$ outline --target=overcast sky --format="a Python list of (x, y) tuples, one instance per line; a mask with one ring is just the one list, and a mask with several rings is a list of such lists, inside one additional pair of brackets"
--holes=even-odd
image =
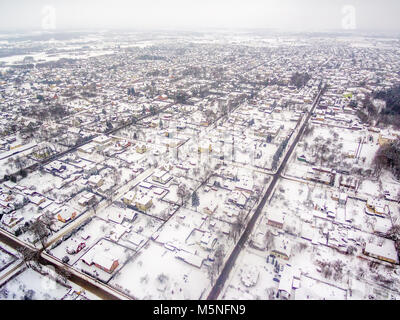
[[(0, 0), (0, 30), (19, 30), (24, 29), (39, 30), (50, 21), (54, 21), (56, 30), (101, 28), (108, 29), (114, 28), (177, 29), (224, 28), (270, 28), (296, 31), (297, 30), (319, 31), (342, 29), (344, 24), (354, 26), (359, 30), (395, 31), (400, 32), (400, 0), (240, 0), (111, 0)], [(51, 14), (49, 10), (43, 11), (46, 6), (52, 6), (55, 10), (55, 20), (51, 20)], [(343, 11), (344, 6), (353, 6), (355, 10), (353, 15), (352, 11)]]

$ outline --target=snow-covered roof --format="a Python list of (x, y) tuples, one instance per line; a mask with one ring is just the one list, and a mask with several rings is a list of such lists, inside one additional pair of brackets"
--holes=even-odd
[(99, 252), (95, 254), (92, 259), (93, 263), (94, 263), (103, 267), (110, 270), (111, 269), (114, 262), (115, 261), (119, 260), (117, 259), (116, 259), (110, 255), (102, 252)]
[(398, 262), (398, 254), (395, 246), (395, 242), (391, 240), (380, 238), (381, 242), (378, 244), (372, 243), (374, 242), (367, 243), (365, 247), (365, 252), (369, 254), (371, 254), (375, 256), (379, 256), (388, 259)]

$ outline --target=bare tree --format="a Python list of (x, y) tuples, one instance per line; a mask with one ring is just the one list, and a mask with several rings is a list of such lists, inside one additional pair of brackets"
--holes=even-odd
[(342, 279), (343, 275), (343, 269), (345, 265), (341, 260), (337, 260), (333, 262), (332, 266), (335, 272), (334, 276), (334, 280), (337, 281)]
[(58, 281), (66, 283), (67, 281), (67, 280), (71, 278), (71, 273), (66, 267), (62, 266), (58, 267), (55, 270), (58, 276)]
[(395, 241), (396, 241), (400, 240), (400, 225), (396, 224), (397, 225), (394, 225), (387, 231), (386, 236), (387, 237)]
[(88, 205), (93, 211), (95, 215), (96, 213), (96, 212), (99, 202), (96, 200), (98, 199), (94, 197), (89, 201)]
[(222, 244), (218, 246), (215, 252), (215, 261), (214, 263), (216, 267), (218, 274), (220, 271), (220, 269), (223, 264), (223, 260), (225, 252), (225, 249), (223, 244)]
[(212, 287), (214, 285), (215, 277), (216, 277), (214, 265), (213, 263), (212, 265), (208, 266), (207, 273), (208, 271), (208, 278), (210, 279)]
[(105, 193), (106, 199), (108, 204), (110, 205), (113, 201), (113, 196), (114, 192), (113, 188), (108, 189)]
[(31, 263), (38, 260), (38, 253), (26, 247), (19, 247), (18, 250), (17, 250), (20, 257), (27, 267), (31, 267)]
[(188, 191), (186, 185), (182, 184), (180, 184), (177, 191), (177, 195), (180, 197), (181, 201), (181, 205), (183, 206), (185, 197), (188, 195)]
[(235, 242), (237, 238), (240, 234), (245, 226), (245, 222), (244, 213), (245, 212), (241, 211), (236, 218), (236, 221), (231, 225), (232, 235)]
[(217, 248), (214, 255), (214, 262), (209, 266), (208, 271), (208, 276), (210, 280), (212, 285), (214, 285), (214, 282), (216, 278), (220, 271), (222, 264), (223, 266), (224, 250), (224, 245), (222, 244), (217, 247)]
[(32, 223), (30, 227), (30, 231), (37, 237), (41, 244), (43, 249), (45, 248), (46, 242), (50, 232), (49, 231), (45, 223), (40, 219), (38, 219)]
[(54, 224), (56, 220), (52, 214), (51, 216), (51, 213), (46, 212), (48, 213), (43, 214), (41, 218), (40, 219), (44, 225), (47, 229), (51, 230), (51, 228)]
[(274, 244), (274, 237), (273, 233), (269, 230), (267, 230), (265, 234), (265, 244), (267, 249), (271, 248)]

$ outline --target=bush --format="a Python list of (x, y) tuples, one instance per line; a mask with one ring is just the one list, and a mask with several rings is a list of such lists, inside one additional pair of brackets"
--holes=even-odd
[(21, 170), (19, 173), (21, 176), (22, 177), (24, 178), (27, 177), (28, 173), (26, 170)]

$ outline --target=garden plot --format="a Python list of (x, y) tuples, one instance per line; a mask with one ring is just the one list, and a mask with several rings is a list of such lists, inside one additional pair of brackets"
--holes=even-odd
[(302, 276), (300, 280), (301, 287), (295, 290), (295, 299), (298, 300), (346, 300), (347, 296), (347, 290), (326, 283), (307, 276)]
[(125, 233), (124, 233), (117, 243), (119, 243), (124, 246), (131, 249), (132, 250), (136, 251), (140, 250), (142, 246), (144, 246), (149, 239), (149, 237), (147, 237), (140, 233), (133, 231), (129, 231)]
[[(292, 256), (289, 263), (293, 266), (300, 268), (301, 272), (315, 278), (333, 285), (337, 285), (346, 288), (346, 284), (348, 279), (348, 272), (358, 260), (355, 255), (348, 255), (341, 253), (334, 249), (320, 244), (313, 244), (306, 240), (297, 238), (298, 239), (293, 239), (292, 246)], [(337, 263), (338, 268), (335, 267)]]
[(30, 174), (19, 182), (18, 184), (32, 190), (44, 195), (48, 194), (51, 190), (55, 190), (56, 186), (60, 186), (63, 181), (63, 179), (59, 177), (53, 176), (52, 174), (45, 172), (42, 173), (38, 171)]
[(290, 164), (288, 174), (295, 174), (295, 168), (291, 168), (293, 164), (298, 164), (302, 161), (297, 158), (303, 157), (303, 165), (305, 161), (314, 165), (331, 168), (339, 170), (346, 170), (350, 172), (352, 168), (365, 170), (369, 169), (373, 169), (372, 163), (375, 153), (380, 146), (367, 141), (365, 131), (356, 131), (339, 128), (314, 125), (310, 125), (308, 132), (303, 136), (301, 141), (297, 146), (295, 150), (295, 154)]
[[(237, 241), (234, 238), (238, 235), (234, 234), (232, 224), (210, 217), (210, 219), (206, 221), (206, 225), (208, 225), (208, 230), (212, 233), (218, 236), (220, 242), (225, 242), (228, 246), (234, 244), (234, 240)], [(221, 239), (226, 238), (226, 241)]]
[(248, 248), (242, 250), (240, 254), (234, 269), (231, 273), (231, 275), (222, 294), (222, 299), (227, 300), (233, 300), (246, 298), (252, 300), (259, 300), (273, 299), (278, 288), (279, 282), (278, 283), (279, 278), (273, 264), (267, 261), (268, 254), (263, 255), (259, 254)]
[(205, 220), (209, 217), (205, 214), (203, 214), (184, 208), (180, 208), (161, 228), (157, 233), (156, 241), (162, 244), (170, 244), (174, 247), (178, 248), (186, 243), (187, 240), (194, 229), (202, 230), (202, 226), (205, 224)]
[(279, 144), (269, 143), (263, 142), (261, 143), (253, 142), (253, 140), (246, 139), (246, 140), (235, 142), (235, 162), (260, 168), (271, 169), (273, 157), (278, 149)]
[(145, 161), (146, 163), (148, 154), (147, 153), (141, 154), (137, 152), (136, 151), (133, 147), (131, 147), (121, 154), (116, 155), (115, 158), (126, 162), (130, 164), (139, 163), (137, 162)]
[(382, 182), (383, 185), (385, 190), (384, 191), (391, 200), (399, 201), (400, 200), (398, 196), (400, 193), (400, 183), (393, 175), (393, 174), (387, 171), (383, 171), (380, 175), (379, 177)]
[(179, 139), (179, 134), (177, 135), (175, 130), (174, 129), (170, 130), (169, 129), (165, 129), (165, 130), (160, 131), (153, 135), (147, 139), (152, 141), (153, 145), (153, 149), (155, 152), (156, 150), (155, 155), (159, 155), (166, 152), (169, 148), (174, 148), (180, 145), (185, 141), (180, 138)]
[(378, 178), (364, 179), (360, 180), (360, 185), (358, 189), (358, 193), (367, 197), (373, 197), (378, 198), (385, 197), (395, 201), (399, 201), (400, 188), (400, 184), (393, 175), (393, 174), (386, 170), (383, 170), (380, 174)]
[(179, 188), (178, 184), (171, 184), (168, 188), (168, 192), (162, 199), (165, 201), (181, 205), (181, 200), (179, 196), (178, 195), (178, 188)]
[(379, 148), (379, 145), (375, 143), (371, 143), (367, 142), (361, 145), (359, 151), (358, 158), (361, 160), (357, 163), (362, 164), (363, 168), (368, 168), (372, 169), (374, 168), (374, 164), (373, 163), (374, 157)]
[[(26, 167), (34, 164), (37, 162), (27, 156), (31, 153), (31, 149), (24, 151), (17, 154), (16, 155), (8, 156), (9, 155), (4, 153), (0, 156), (5, 158), (0, 159), (0, 176), (3, 177), (8, 174), (12, 173), (17, 172), (21, 169), (20, 168), (16, 163), (18, 163), (18, 159), (22, 159), (23, 160)], [(10, 152), (14, 153), (15, 151), (16, 150), (11, 150)]]
[(53, 189), (46, 193), (45, 195), (49, 197), (51, 199), (59, 203), (62, 203), (70, 200), (73, 196), (82, 191), (82, 190), (86, 187), (80, 183), (84, 180), (81, 178), (76, 181), (59, 189)]
[[(126, 185), (129, 181), (133, 180), (138, 173), (134, 173), (130, 167), (126, 167), (116, 166), (115, 170), (119, 171), (115, 173), (117, 174), (112, 173), (106, 177), (105, 182), (104, 184), (107, 185), (112, 186), (112, 190), (113, 189)], [(112, 159), (110, 160), (114, 160), (116, 159)], [(126, 163), (125, 166), (127, 166)]]
[(177, 258), (174, 252), (157, 243), (151, 242), (132, 260), (128, 262), (113, 278), (109, 284), (129, 294), (138, 299), (151, 300), (161, 299), (172, 300), (197, 300), (205, 297), (205, 291), (210, 285), (207, 274), (207, 269), (203, 266), (200, 268), (191, 265)]
[[(123, 169), (127, 169), (126, 167), (128, 166), (126, 160), (125, 162), (122, 156), (122, 160), (113, 156), (112, 156), (108, 158), (104, 163), (105, 166), (116, 170)], [(124, 149), (124, 152), (117, 155), (123, 155), (124, 153), (127, 149)]]
[(278, 149), (279, 145), (270, 143), (262, 143), (252, 150), (254, 157), (254, 158), (253, 162), (248, 162), (253, 164), (253, 166), (267, 169), (271, 169), (271, 168), (273, 161), (273, 157)]
[(7, 268), (9, 266), (14, 262), (18, 259), (17, 258), (16, 252), (7, 246), (5, 244), (1, 243), (0, 250), (0, 272)]
[[(18, 210), (3, 216), (1, 223), (2, 228), (14, 234), (16, 230), (23, 226), (28, 222), (33, 221), (41, 216), (43, 212), (40, 212), (38, 207), (34, 203), (29, 203)], [(23, 241), (33, 242), (32, 236), (28, 231), (19, 235), (18, 238)]]
[(145, 213), (156, 218), (158, 218), (164, 220), (168, 219), (171, 215), (173, 215), (178, 208), (178, 206), (177, 205), (173, 205), (169, 203), (156, 198), (153, 198), (152, 203), (153, 201), (153, 206)]
[(40, 274), (40, 273), (30, 268), (28, 268), (19, 273), (18, 273), (7, 282), (0, 287), (0, 299), (5, 300), (60, 300), (70, 290), (70, 286), (62, 285), (49, 277), (49, 276)]
[[(186, 247), (184, 246), (178, 246), (178, 248), (186, 250), (186, 248), (189, 248), (189, 251), (197, 253), (196, 255), (204, 259), (203, 262), (204, 265), (211, 266), (215, 253), (218, 247), (225, 248), (226, 244), (226, 239), (223, 239), (218, 235), (209, 231), (206, 231), (197, 229), (193, 229), (192, 231), (186, 239), (185, 242)], [(169, 243), (166, 244), (169, 246)]]
[(152, 217), (139, 213), (133, 223), (132, 230), (132, 231), (137, 233), (140, 234), (145, 237), (149, 237), (153, 235), (161, 226), (164, 223), (161, 220), (152, 218)]
[(381, 197), (379, 196), (383, 193), (382, 192), (379, 181), (365, 180), (361, 181), (361, 182), (357, 191), (362, 195), (366, 196), (375, 197)]
[(232, 239), (228, 238), (228, 233), (230, 232), (231, 226), (217, 220), (211, 219), (206, 214), (202, 214), (186, 209), (180, 209), (171, 219), (166, 222), (153, 238), (157, 242), (164, 245), (169, 250), (174, 251), (185, 250), (203, 258), (205, 264), (207, 259), (213, 260), (214, 254), (218, 247), (230, 248), (234, 244)]
[(322, 191), (318, 188), (312, 189), (306, 184), (294, 181), (286, 180), (281, 180), (275, 190), (271, 199), (270, 204), (266, 209), (267, 215), (273, 211), (277, 211), (294, 216), (304, 217), (306, 220), (310, 218), (310, 215), (313, 216), (313, 211), (314, 207), (312, 203), (313, 198), (316, 198), (317, 194)]
[[(137, 143), (145, 142), (146, 143), (150, 142), (150, 143), (155, 141), (156, 135), (157, 137), (159, 130), (160, 132), (159, 128), (150, 127), (139, 125), (134, 125), (128, 129), (122, 130), (121, 130), (116, 134), (120, 137), (126, 138), (134, 141)], [(159, 124), (159, 120), (157, 120), (157, 127)]]
[[(353, 226), (358, 229), (370, 232), (373, 232), (373, 225), (368, 221), (373, 218), (365, 213), (366, 203), (364, 201), (348, 198), (346, 205), (339, 205), (338, 201), (331, 199), (336, 190), (335, 188), (328, 187), (321, 185), (308, 184), (295, 181), (283, 180), (279, 184), (274, 193), (270, 206), (265, 209), (267, 213), (277, 212), (281, 212), (285, 220), (285, 225), (290, 228), (296, 226), (300, 223), (298, 219), (307, 222), (313, 222), (317, 217), (323, 220), (331, 221), (349, 227)], [(328, 211), (333, 211), (333, 216), (328, 215)], [(291, 231), (290, 230), (283, 228), (287, 231)]]
[(228, 202), (229, 197), (232, 191), (226, 189), (215, 187), (210, 188), (206, 186), (201, 187), (198, 192), (199, 200), (199, 205), (197, 211), (211, 215), (218, 213), (216, 212), (221, 212), (222, 217), (224, 217), (223, 210), (225, 207), (225, 203)]
[(284, 171), (285, 175), (302, 179), (306, 179), (307, 174), (311, 169), (310, 165), (307, 164), (298, 160), (296, 156), (292, 162), (290, 162), (290, 164), (286, 166)]
[(376, 219), (383, 219), (385, 218), (368, 215), (365, 211), (366, 207), (366, 202), (354, 199), (348, 199), (346, 207), (346, 214), (347, 218), (351, 220), (351, 225), (355, 228), (367, 232), (374, 232), (374, 226)]

